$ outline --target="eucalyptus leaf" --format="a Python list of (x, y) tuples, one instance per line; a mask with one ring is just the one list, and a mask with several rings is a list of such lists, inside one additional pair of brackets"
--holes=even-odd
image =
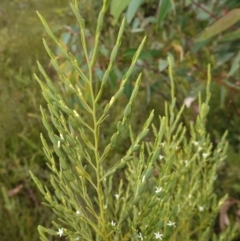
[(220, 33), (228, 29), (233, 25), (240, 20), (240, 8), (236, 9), (234, 9), (230, 11), (225, 15), (213, 23), (211, 26), (207, 27), (196, 41), (203, 41)]

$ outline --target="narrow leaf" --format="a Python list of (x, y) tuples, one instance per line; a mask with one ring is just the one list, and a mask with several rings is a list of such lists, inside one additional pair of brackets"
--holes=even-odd
[(223, 38), (220, 39), (220, 41), (233, 41), (240, 38), (240, 29), (235, 31), (234, 31), (224, 35)]
[(158, 27), (159, 27), (166, 16), (168, 12), (171, 7), (171, 3), (170, 0), (162, 0), (160, 3), (159, 8), (160, 8), (157, 19)]

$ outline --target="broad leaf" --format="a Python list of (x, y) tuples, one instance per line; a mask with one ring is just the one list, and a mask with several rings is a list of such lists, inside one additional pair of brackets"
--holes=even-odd
[(229, 12), (224, 16), (215, 22), (209, 27), (206, 28), (197, 40), (198, 41), (203, 41), (220, 33), (229, 28), (238, 21), (240, 20), (240, 8), (236, 9), (235, 9)]
[(121, 14), (125, 9), (130, 2), (132, 0), (120, 0), (122, 1), (116, 0), (112, 0), (111, 2), (110, 9), (110, 13), (113, 17), (113, 24), (116, 24)]
[(126, 19), (129, 24), (132, 20), (137, 11), (141, 5), (144, 1), (145, 0), (131, 0), (130, 4), (128, 6), (126, 14)]

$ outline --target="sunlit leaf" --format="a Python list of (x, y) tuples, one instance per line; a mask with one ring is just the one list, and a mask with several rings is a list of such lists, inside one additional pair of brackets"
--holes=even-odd
[(228, 12), (228, 13), (221, 18), (215, 22), (209, 27), (206, 28), (197, 40), (198, 41), (202, 41), (214, 36), (220, 33), (229, 28), (238, 21), (240, 20), (240, 8), (239, 8)]
[(144, 1), (145, 0), (131, 0), (130, 4), (128, 6), (126, 13), (126, 19), (129, 24), (132, 20), (137, 11), (141, 5)]
[(116, 24), (121, 14), (125, 9), (130, 2), (132, 0), (120, 0), (122, 1), (116, 0), (112, 0), (111, 2), (110, 9), (110, 13), (113, 17), (113, 22), (111, 23)]

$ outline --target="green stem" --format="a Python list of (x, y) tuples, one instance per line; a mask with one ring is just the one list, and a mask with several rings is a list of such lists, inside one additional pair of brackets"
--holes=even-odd
[(96, 171), (97, 185), (97, 189), (99, 204), (100, 212), (100, 216), (102, 228), (105, 238), (106, 241), (110, 241), (107, 230), (104, 209), (104, 204), (102, 188), (101, 181), (102, 172), (101, 168), (99, 152), (98, 150), (99, 148), (99, 129), (100, 127), (98, 123), (97, 116), (96, 104), (94, 100), (95, 100), (93, 88), (92, 71), (93, 71), (90, 65), (89, 66), (89, 70), (90, 88), (90, 92), (92, 103), (92, 112), (94, 131), (94, 150), (96, 165)]

